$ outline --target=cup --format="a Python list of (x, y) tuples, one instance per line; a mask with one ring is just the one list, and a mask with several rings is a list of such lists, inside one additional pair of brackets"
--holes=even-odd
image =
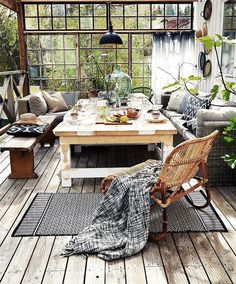
[(158, 119), (160, 115), (159, 106), (157, 105), (153, 105), (152, 110), (152, 118), (156, 120), (157, 119)]

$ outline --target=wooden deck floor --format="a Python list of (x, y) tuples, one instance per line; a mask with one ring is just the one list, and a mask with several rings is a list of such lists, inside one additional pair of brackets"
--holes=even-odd
[[(60, 253), (64, 244), (69, 241), (70, 237), (11, 237), (12, 232), (28, 207), (37, 192), (90, 192), (99, 191), (100, 179), (74, 179), (72, 188), (62, 188), (59, 180), (60, 160), (58, 146), (48, 148), (35, 148), (36, 171), (39, 175), (39, 179), (27, 180), (13, 180), (7, 178), (10, 171), (9, 164), (9, 157), (7, 152), (0, 154), (0, 279), (0, 283), (12, 284), (17, 283), (51, 283), (55, 284), (64, 283), (72, 284), (77, 283), (104, 283), (108, 284), (125, 283), (133, 284), (158, 283), (182, 284), (187, 283), (217, 283), (221, 284), (236, 283), (236, 212), (223, 197), (215, 187), (212, 191), (213, 204), (228, 229), (228, 233), (197, 233), (169, 234), (167, 242), (162, 241), (157, 244), (149, 242), (141, 253), (128, 258), (110, 262), (106, 262), (94, 256), (89, 256), (86, 260), (80, 256), (73, 256), (69, 258), (60, 257)], [(110, 167), (115, 162), (117, 166), (131, 165), (144, 160), (150, 156), (142, 147), (130, 147), (123, 147), (98, 147), (84, 148), (81, 154), (74, 154), (73, 163), (78, 166), (90, 166), (105, 164)]]

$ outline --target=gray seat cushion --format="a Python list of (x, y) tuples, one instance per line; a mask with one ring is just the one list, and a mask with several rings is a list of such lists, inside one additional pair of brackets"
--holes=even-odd
[(181, 114), (176, 112), (176, 111), (164, 109), (162, 112), (164, 113), (162, 114), (168, 118), (175, 117), (180, 117), (183, 115)]

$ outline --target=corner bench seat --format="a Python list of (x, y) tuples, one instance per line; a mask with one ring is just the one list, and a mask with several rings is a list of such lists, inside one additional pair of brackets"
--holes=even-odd
[(49, 143), (52, 147), (55, 141), (55, 137), (52, 131), (56, 124), (56, 118), (52, 116), (41, 116), (39, 117), (44, 123), (48, 123), (48, 127), (45, 129), (44, 133), (36, 137), (16, 137), (12, 136), (10, 140), (1, 146), (1, 152), (8, 151), (10, 152), (10, 159), (11, 173), (8, 178), (30, 179), (38, 177), (34, 170), (34, 147), (39, 143), (42, 145)]

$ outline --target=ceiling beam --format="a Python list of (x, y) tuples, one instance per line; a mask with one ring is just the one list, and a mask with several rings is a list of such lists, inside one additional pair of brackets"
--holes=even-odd
[(14, 11), (14, 12), (18, 12), (18, 8), (15, 0), (0, 0), (0, 4), (1, 4), (10, 9)]

